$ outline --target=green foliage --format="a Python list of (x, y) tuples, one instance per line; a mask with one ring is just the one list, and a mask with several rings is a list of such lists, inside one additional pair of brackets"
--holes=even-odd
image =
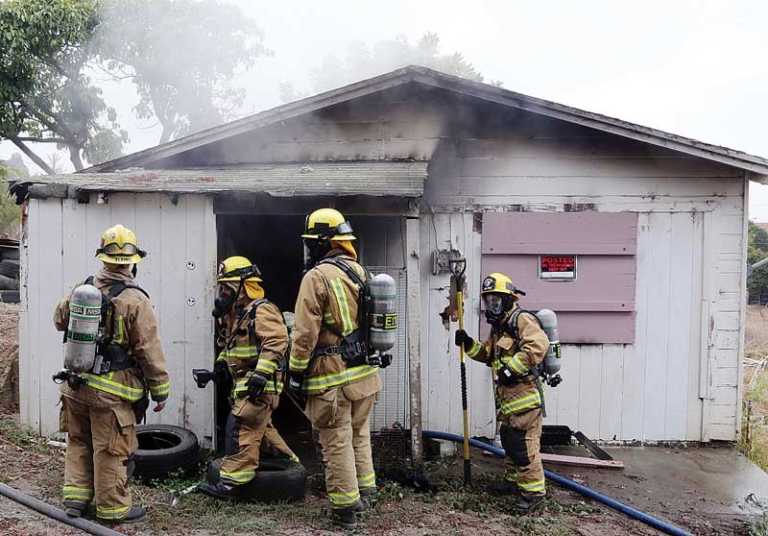
[[(749, 222), (748, 237), (748, 251), (747, 262), (751, 264), (768, 257), (768, 232), (751, 222)], [(748, 279), (748, 290), (751, 295), (759, 295), (761, 292), (768, 291), (768, 265), (755, 269)]]
[(21, 174), (21, 170), (10, 169), (4, 163), (0, 162), (0, 235), (5, 234), (14, 235), (20, 224), (20, 207), (16, 204), (15, 200), (8, 192), (8, 179), (11, 174), (17, 175)]
[(82, 153), (110, 157), (120, 155), (120, 144), (112, 143), (107, 152), (103, 141), (96, 147), (91, 147), (92, 139), (110, 137), (124, 141), (126, 134), (118, 131), (114, 111), (106, 105), (98, 88), (93, 85), (85, 70), (92, 53), (89, 42), (98, 23), (97, 13), (99, 0), (7, 0), (0, 3), (0, 137), (8, 138), (21, 147), (26, 141), (54, 143), (69, 150), (73, 165), (78, 169), (82, 168)]
[(161, 142), (224, 122), (242, 102), (245, 89), (232, 87), (228, 84), (239, 70), (251, 66), (256, 58), (268, 52), (262, 44), (262, 34), (253, 21), (245, 17), (239, 9), (213, 0), (107, 0), (101, 13), (102, 23), (96, 33), (94, 45), (104, 66), (117, 77), (132, 80), (136, 86), (140, 100), (135, 110), (140, 118), (157, 117), (163, 128)]
[(135, 110), (140, 118), (157, 117), (163, 127), (161, 142), (226, 121), (243, 100), (245, 90), (230, 87), (229, 83), (240, 69), (251, 66), (257, 57), (266, 53), (258, 27), (235, 7), (223, 5), (215, 0), (0, 0), (0, 139), (5, 138), (16, 144), (42, 168), (50, 173), (50, 167), (29, 148), (28, 143), (54, 143), (68, 150), (75, 169), (83, 168), (82, 158), (94, 164), (120, 156), (129, 136), (117, 124), (116, 115), (88, 74), (100, 69), (117, 79), (130, 79), (135, 83), (140, 100)]

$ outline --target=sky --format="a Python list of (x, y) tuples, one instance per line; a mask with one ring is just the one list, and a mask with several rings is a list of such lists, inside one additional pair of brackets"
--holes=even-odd
[[(309, 73), (331, 54), (342, 58), (354, 43), (372, 43), (402, 35), (414, 42), (427, 31), (439, 34), (442, 53), (459, 51), (489, 80), (501, 80), (505, 88), (761, 156), (768, 156), (768, 104), (768, 32), (764, 31), (768, 13), (768, 3), (761, 0), (705, 1), (690, 0), (627, 2), (592, 0), (511, 1), (395, 0), (284, 0), (276, 3), (257, 0), (221, 0), (238, 6), (262, 28), (265, 44), (274, 54), (259, 60), (249, 72), (239, 74), (236, 84), (248, 89), (241, 116), (279, 105), (279, 83), (291, 81), (298, 90), (311, 91)], [(118, 110), (119, 122), (130, 134), (127, 153), (155, 145), (161, 132), (153, 120), (136, 120), (131, 109), (138, 100), (130, 83), (102, 82), (105, 99)], [(750, 217), (756, 221), (768, 221), (768, 187), (754, 184), (750, 189)], [(18, 149), (6, 142), (0, 143), (0, 159), (7, 158)], [(68, 171), (68, 159), (62, 158), (62, 167)]]

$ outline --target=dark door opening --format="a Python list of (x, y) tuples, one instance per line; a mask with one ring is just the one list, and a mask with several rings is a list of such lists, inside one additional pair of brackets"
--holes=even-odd
[[(300, 236), (304, 230), (305, 214), (250, 214), (229, 212), (217, 214), (218, 254), (219, 261), (233, 255), (245, 256), (258, 265), (263, 275), (266, 297), (273, 302), (284, 312), (293, 312), (296, 298), (303, 273), (303, 250)], [(371, 269), (401, 270), (405, 264), (404, 219), (398, 216), (349, 215), (357, 239), (355, 245), (361, 262)], [(378, 427), (407, 422), (407, 376), (401, 369), (408, 370), (403, 357), (384, 374), (385, 391), (372, 416), (372, 424)], [(280, 433), (305, 464), (316, 462), (310, 424), (293, 402), (283, 393), (278, 409), (273, 413), (273, 423)], [(217, 388), (216, 416), (217, 437), (223, 437), (223, 428), (229, 411), (228, 392), (219, 392)], [(275, 206), (271, 206), (272, 211), (280, 210)], [(297, 207), (286, 206), (289, 211)]]
[[(217, 215), (218, 257), (220, 261), (232, 255), (245, 256), (259, 267), (262, 273), (265, 296), (284, 312), (292, 312), (303, 273), (303, 251), (300, 236), (303, 232), (305, 218), (301, 215)], [(279, 406), (272, 416), (273, 423), (285, 440), (303, 461), (313, 458), (310, 423), (284, 392)], [(228, 413), (228, 406), (225, 411), (217, 411), (217, 428), (222, 430)], [(217, 393), (218, 406), (226, 405), (226, 393)]]

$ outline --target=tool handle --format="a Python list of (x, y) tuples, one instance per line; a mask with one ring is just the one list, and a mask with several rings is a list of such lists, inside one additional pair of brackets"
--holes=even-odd
[[(471, 468), (470, 455), (469, 432), (468, 400), (467, 393), (467, 384), (465, 354), (463, 344), (459, 346), (460, 352), (461, 395), (462, 399), (463, 423), (463, 433), (464, 437), (463, 448), (464, 470), (464, 483), (466, 487), (471, 484)], [(464, 311), (463, 290), (459, 287), (456, 298), (459, 329), (464, 329)]]

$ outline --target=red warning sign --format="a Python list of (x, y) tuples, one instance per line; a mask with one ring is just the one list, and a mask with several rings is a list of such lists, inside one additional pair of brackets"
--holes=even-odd
[(539, 258), (539, 277), (542, 279), (576, 279), (576, 267), (577, 261), (575, 255), (541, 255)]

